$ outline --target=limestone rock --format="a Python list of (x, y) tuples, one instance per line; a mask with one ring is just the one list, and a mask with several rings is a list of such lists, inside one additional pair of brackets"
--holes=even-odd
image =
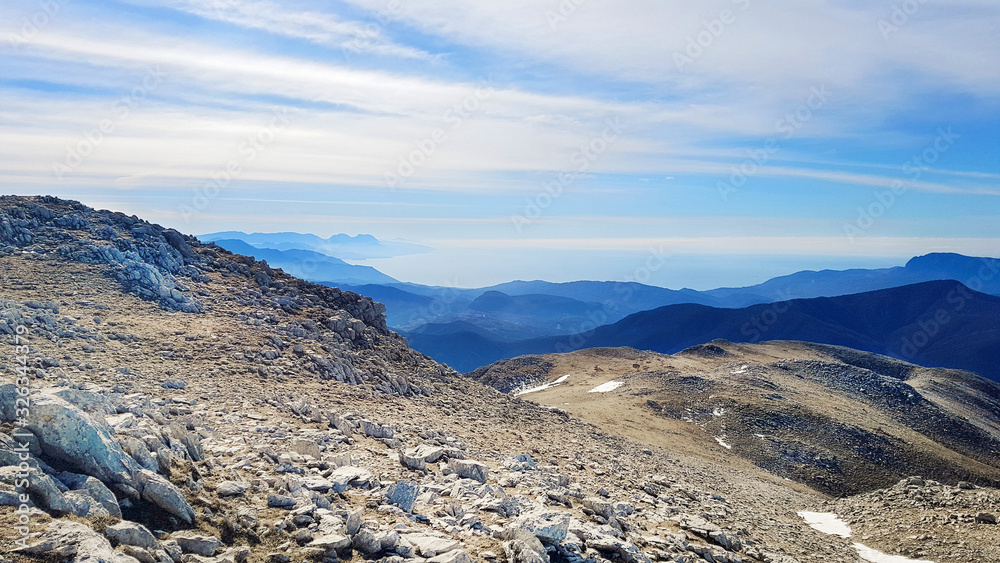
[(134, 459), (127, 455), (113, 438), (107, 424), (60, 398), (40, 393), (33, 398), (27, 428), (36, 436), (45, 455), (80, 469), (82, 473), (95, 477), (106, 483), (134, 483), (133, 476), (140, 468)]
[(550, 543), (557, 543), (566, 539), (570, 522), (569, 512), (540, 509), (524, 514), (518, 518), (515, 525), (533, 534), (541, 540)]
[(222, 546), (222, 542), (214, 537), (196, 534), (188, 532), (176, 533), (170, 536), (180, 547), (184, 552), (207, 556), (213, 555), (218, 548)]
[(124, 520), (106, 528), (105, 534), (108, 538), (113, 539), (123, 544), (148, 549), (155, 549), (160, 546), (156, 539), (146, 527), (134, 522)]
[(400, 535), (404, 540), (413, 546), (420, 555), (427, 558), (452, 551), (459, 548), (461, 544), (458, 540), (425, 533), (411, 533)]
[(15, 549), (14, 553), (23, 553), (42, 556), (66, 558), (73, 557), (75, 561), (101, 563), (115, 563), (119, 561), (116, 554), (109, 541), (86, 525), (72, 521), (58, 520), (50, 523), (47, 528), (41, 535), (36, 542), (24, 548)]
[(227, 480), (220, 483), (216, 488), (216, 493), (221, 497), (241, 496), (246, 492), (248, 488), (246, 485), (231, 480)]
[(472, 479), (483, 483), (487, 482), (489, 474), (489, 469), (487, 465), (477, 461), (470, 460), (450, 459), (448, 465), (451, 470), (462, 477)]
[(112, 517), (121, 518), (122, 514), (118, 501), (113, 492), (98, 479), (86, 475), (76, 474), (68, 472), (61, 472), (55, 477), (72, 490), (84, 490), (94, 499), (102, 505)]
[(421, 472), (426, 471), (426, 463), (424, 459), (418, 455), (416, 455), (416, 450), (407, 449), (399, 454), (399, 459), (401, 464), (408, 469)]
[(141, 488), (142, 498), (158, 506), (168, 513), (178, 517), (190, 524), (194, 521), (195, 514), (193, 509), (184, 497), (181, 491), (163, 477), (151, 471), (143, 469), (137, 473), (137, 481)]
[(389, 502), (397, 506), (405, 512), (411, 512), (417, 497), (420, 491), (420, 487), (419, 483), (412, 481), (403, 481), (395, 483), (388, 488), (386, 495)]
[(315, 537), (307, 544), (307, 547), (315, 547), (327, 550), (331, 549), (338, 551), (342, 550), (350, 546), (352, 542), (351, 538), (344, 534), (332, 533), (334, 534), (327, 534)]
[(296, 501), (294, 498), (284, 495), (272, 495), (274, 494), (268, 496), (268, 507), (276, 508), (291, 509), (296, 505)]
[(343, 466), (333, 470), (328, 478), (332, 485), (333, 490), (338, 493), (346, 491), (351, 486), (357, 487), (367, 485), (370, 481), (374, 479), (374, 474), (368, 469), (355, 466)]
[(375, 533), (367, 528), (361, 528), (352, 540), (352, 546), (359, 551), (367, 555), (372, 555), (382, 550), (381, 543)]
[[(65, 487), (50, 476), (37, 470), (31, 470), (27, 479), (29, 493), (37, 499), (41, 508), (51, 513), (60, 515), (74, 512), (74, 506), (65, 497), (63, 493)], [(22, 474), (16, 466), (0, 467), (0, 482), (13, 486), (24, 479), (18, 476)]]

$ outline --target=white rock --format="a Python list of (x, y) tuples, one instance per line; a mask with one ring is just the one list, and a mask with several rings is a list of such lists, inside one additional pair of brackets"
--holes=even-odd
[(87, 526), (78, 522), (63, 520), (57, 520), (50, 523), (46, 531), (42, 533), (37, 542), (26, 547), (12, 550), (16, 553), (64, 557), (75, 557), (75, 561), (118, 562), (117, 555), (108, 540)]
[(188, 532), (173, 533), (171, 537), (181, 548), (185, 552), (208, 556), (212, 556), (222, 544), (218, 539), (210, 536), (199, 535)]
[(401, 537), (414, 547), (419, 554), (424, 557), (432, 557), (458, 549), (461, 545), (460, 541), (445, 537), (422, 533), (401, 534)]
[(566, 539), (570, 522), (569, 513), (550, 510), (540, 509), (525, 514), (518, 518), (515, 525), (533, 534), (540, 539), (549, 543), (557, 543)]
[(195, 515), (193, 508), (189, 505), (180, 490), (160, 475), (142, 468), (137, 474), (137, 481), (140, 486), (143, 499), (158, 506), (168, 513), (180, 518), (189, 524), (193, 522)]
[(224, 497), (239, 496), (244, 494), (248, 488), (245, 484), (230, 480), (227, 480), (220, 483), (216, 488), (216, 492), (219, 496)]
[(156, 539), (148, 529), (140, 524), (133, 522), (124, 520), (106, 528), (105, 535), (109, 538), (114, 539), (123, 544), (149, 549), (157, 548), (159, 545)]
[(464, 478), (472, 479), (484, 483), (488, 481), (489, 469), (487, 465), (483, 463), (471, 460), (451, 459), (448, 463), (448, 467), (455, 473)]

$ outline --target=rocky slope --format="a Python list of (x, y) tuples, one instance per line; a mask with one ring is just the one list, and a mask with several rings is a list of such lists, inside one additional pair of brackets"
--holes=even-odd
[(809, 529), (795, 513), (821, 506), (828, 497), (753, 467), (718, 463), (685, 453), (683, 442), (647, 445), (626, 428), (611, 432), (559, 409), (520, 399), (463, 377), (409, 349), (403, 339), (386, 329), (380, 306), (361, 296), (299, 281), (267, 266), (137, 219), (51, 198), (1, 198), (0, 203), (0, 405), (0, 558), (6, 561), (225, 562), (376, 560), (397, 563), (676, 561), (764, 562), (859, 561), (849, 541)]
[(516, 357), (470, 373), (471, 377), (505, 392), (532, 390), (526, 397), (562, 408), (611, 432), (630, 432), (633, 437), (651, 444), (668, 444), (683, 436), (678, 447), (711, 460), (738, 457), (768, 471), (832, 495), (849, 495), (889, 486), (906, 476), (920, 474), (954, 484), (962, 480), (995, 487), (1000, 480), (1000, 385), (968, 372), (924, 368), (885, 357), (834, 346), (782, 341), (746, 345), (717, 341), (670, 356), (626, 348), (592, 349), (574, 353)]

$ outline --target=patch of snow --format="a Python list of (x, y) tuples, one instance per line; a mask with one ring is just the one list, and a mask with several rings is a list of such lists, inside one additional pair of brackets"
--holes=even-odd
[(725, 408), (720, 407), (716, 407), (713, 411), (713, 416), (720, 417), (724, 415), (725, 413)]
[(553, 381), (536, 387), (524, 389), (520, 390), (516, 395), (519, 396), (525, 394), (536, 392), (548, 389), (556, 386), (564, 382), (569, 378), (569, 374), (560, 377)]
[(620, 381), (615, 381), (613, 380), (600, 385), (588, 391), (588, 393), (601, 393), (613, 391), (624, 385), (624, 383)]
[(764, 439), (766, 439), (766, 436), (762, 434), (756, 433), (753, 435), (763, 440)]
[[(831, 535), (836, 535), (843, 538), (849, 538), (851, 534), (851, 528), (834, 513), (822, 513), (801, 511), (797, 513), (811, 527), (821, 532)], [(929, 560), (916, 560), (896, 555), (889, 555), (868, 547), (860, 543), (854, 543), (853, 546), (859, 557), (871, 563), (935, 563)]]
[(843, 538), (849, 538), (851, 535), (851, 528), (835, 514), (831, 513), (822, 513), (803, 511), (796, 513), (811, 527), (823, 533), (831, 535), (836, 535)]
[(933, 561), (927, 560), (916, 560), (907, 558), (903, 556), (893, 555), (889, 555), (863, 545), (864, 544), (856, 543), (852, 545), (857, 551), (859, 556), (863, 559), (872, 563), (934, 563)]
[(738, 368), (734, 368), (731, 373), (734, 375), (741, 374), (745, 373), (747, 370), (749, 366), (747, 365), (743, 365)]
[(718, 444), (727, 449), (732, 449), (732, 446), (725, 442), (725, 437), (724, 435), (720, 437), (714, 437), (715, 440)]

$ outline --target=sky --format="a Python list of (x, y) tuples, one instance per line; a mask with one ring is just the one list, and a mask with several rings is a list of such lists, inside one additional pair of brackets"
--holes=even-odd
[(4, 0), (0, 5), (0, 181), (3, 193), (56, 195), (128, 213), (192, 234), (222, 231), (372, 234), (431, 246), (431, 253), (364, 262), (400, 280), (475, 288), (514, 279), (639, 281), (672, 288), (742, 286), (803, 269), (893, 266), (927, 252), (948, 251), (980, 256), (1000, 256), (1000, 4), (994, 0), (906, 1), (736, 0), (533, 0), (480, 1), (336, 0), (327, 2), (246, 0)]

